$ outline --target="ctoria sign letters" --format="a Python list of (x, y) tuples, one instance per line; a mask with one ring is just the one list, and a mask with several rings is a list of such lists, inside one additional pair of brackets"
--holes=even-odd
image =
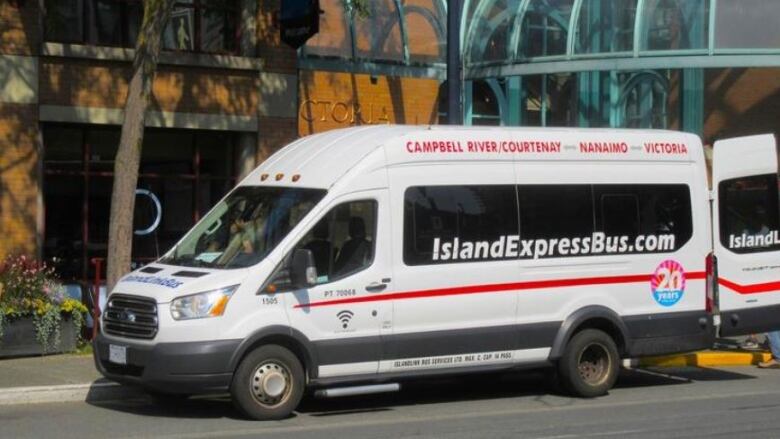
[(306, 99), (301, 104), (299, 110), (299, 117), (306, 122), (334, 122), (338, 124), (360, 125), (361, 124), (390, 124), (390, 116), (386, 106), (372, 103), (365, 105), (358, 103), (326, 100)]

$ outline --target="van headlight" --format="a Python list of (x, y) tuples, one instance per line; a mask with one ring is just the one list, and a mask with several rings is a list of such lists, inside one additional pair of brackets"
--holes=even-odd
[(229, 287), (186, 296), (178, 297), (171, 302), (171, 314), (174, 320), (183, 320), (214, 317), (222, 316), (229, 300), (238, 287), (238, 285), (234, 285)]

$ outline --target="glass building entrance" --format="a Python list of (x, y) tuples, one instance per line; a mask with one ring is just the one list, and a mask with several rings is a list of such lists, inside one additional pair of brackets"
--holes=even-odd
[[(44, 197), (45, 213), (44, 260), (55, 267), (59, 276), (66, 281), (85, 281), (94, 277), (94, 267), (90, 262), (92, 258), (105, 258), (107, 254), (108, 231), (114, 163), (120, 132), (119, 127), (47, 124), (43, 126), (44, 149)], [(156, 259), (166, 251), (234, 185), (234, 133), (225, 132), (161, 129), (146, 129), (137, 193), (134, 223), (133, 264), (144, 264)]]
[[(560, 126), (661, 128), (683, 130), (702, 135), (707, 143), (719, 136), (771, 131), (780, 132), (769, 115), (778, 108), (770, 103), (780, 98), (780, 26), (780, 2), (773, 0), (462, 0), (461, 42), (464, 77), (464, 119), (467, 124), (498, 124), (508, 126)], [(350, 9), (350, 2), (322, 1), (324, 30), (300, 51), (300, 68), (360, 74), (445, 79), (446, 0), (372, 2), (367, 18)], [(369, 30), (380, 29), (387, 38), (378, 41)], [(440, 105), (439, 120), (447, 116)], [(439, 93), (440, 102), (446, 102), (446, 95)]]

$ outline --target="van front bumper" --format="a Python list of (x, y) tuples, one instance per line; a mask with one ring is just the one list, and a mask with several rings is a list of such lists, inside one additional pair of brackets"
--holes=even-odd
[[(231, 361), (239, 346), (241, 340), (229, 340), (177, 343), (160, 343), (153, 345), (145, 345), (122, 339), (109, 339), (100, 333), (93, 342), (94, 359), (98, 371), (109, 379), (125, 384), (137, 385), (149, 390), (174, 394), (196, 394), (224, 392), (228, 390), (232, 379)], [(110, 345), (125, 347), (127, 364), (117, 364), (109, 361)]]

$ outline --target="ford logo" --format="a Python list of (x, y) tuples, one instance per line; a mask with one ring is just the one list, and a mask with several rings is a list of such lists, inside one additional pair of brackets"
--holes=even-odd
[(134, 313), (126, 311), (121, 311), (123, 312), (119, 315), (119, 319), (125, 321), (132, 323), (136, 322), (136, 316)]

